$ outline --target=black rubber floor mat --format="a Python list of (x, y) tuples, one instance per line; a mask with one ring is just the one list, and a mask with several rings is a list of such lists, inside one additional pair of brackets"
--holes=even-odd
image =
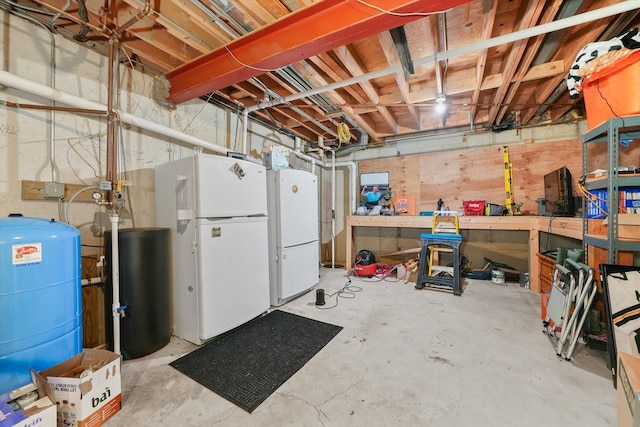
[(238, 329), (233, 331), (174, 361), (170, 365), (201, 384), (240, 407), (251, 413), (281, 385), (301, 368), (334, 337), (339, 333), (342, 327), (318, 321), (282, 311), (276, 310), (264, 316), (256, 319)]

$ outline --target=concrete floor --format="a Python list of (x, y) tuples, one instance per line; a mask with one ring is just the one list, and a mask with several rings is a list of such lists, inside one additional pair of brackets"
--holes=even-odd
[[(463, 296), (431, 290), (416, 290), (413, 283), (352, 278), (350, 287), (363, 289), (347, 298), (337, 299), (327, 297), (326, 309), (317, 309), (314, 292), (310, 292), (283, 306), (282, 310), (345, 327), (335, 338), (251, 414), (241, 409), (172, 368), (167, 363), (194, 349), (194, 345), (174, 337), (168, 346), (149, 356), (122, 362), (122, 410), (105, 424), (111, 426), (410, 426), (458, 427), (479, 426), (614, 426), (616, 421), (616, 396), (604, 353), (579, 344), (571, 361), (558, 358), (547, 336), (542, 333), (539, 295), (516, 284), (498, 285), (489, 281), (467, 280)], [(344, 270), (322, 268), (320, 287), (330, 294), (342, 288), (348, 281)]]

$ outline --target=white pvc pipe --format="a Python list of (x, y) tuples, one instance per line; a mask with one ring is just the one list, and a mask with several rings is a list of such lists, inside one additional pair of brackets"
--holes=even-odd
[(117, 354), (121, 354), (120, 345), (120, 316), (119, 285), (119, 267), (118, 226), (119, 218), (117, 213), (112, 213), (110, 218), (112, 227), (111, 235), (112, 241), (112, 252), (111, 256), (112, 260), (112, 306), (113, 328), (113, 352)]
[(243, 129), (242, 136), (243, 134), (241, 152), (245, 154), (249, 154), (247, 152), (247, 146), (248, 124), (248, 113), (250, 112), (246, 108), (243, 112)]
[(332, 174), (332, 186), (331, 209), (331, 215), (332, 213), (331, 222), (331, 267), (335, 269), (335, 216), (336, 194), (335, 156), (336, 158), (335, 151), (332, 151), (332, 168), (331, 166)]
[(350, 172), (350, 178), (351, 184), (349, 188), (350, 209), (350, 215), (355, 214), (358, 204), (356, 198), (356, 194), (360, 194), (357, 190), (357, 164), (353, 161), (349, 161), (345, 162), (340, 162), (336, 163), (336, 166), (343, 166), (348, 168)]
[[(529, 38), (586, 23), (625, 12), (640, 8), (640, 0), (627, 0), (619, 3), (551, 22), (478, 42), (447, 51), (438, 53), (437, 58), (439, 61), (485, 49)], [(414, 65), (419, 66), (433, 63), (436, 58), (432, 55), (426, 57), (420, 58), (414, 61)]]
[(83, 279), (81, 280), (81, 284), (82, 286), (86, 286), (103, 283), (102, 277), (91, 277), (93, 278)]
[[(85, 99), (12, 74), (6, 71), (0, 70), (0, 84), (10, 87), (63, 104), (77, 108), (105, 111), (107, 111), (107, 107), (103, 104)], [(145, 119), (140, 118), (128, 113), (116, 110), (118, 116), (122, 122), (171, 138), (178, 140), (216, 152), (220, 154), (226, 154), (229, 150), (219, 146), (170, 128)]]

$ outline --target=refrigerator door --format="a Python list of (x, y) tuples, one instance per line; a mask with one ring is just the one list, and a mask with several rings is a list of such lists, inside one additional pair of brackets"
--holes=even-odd
[(247, 161), (215, 155), (201, 154), (195, 157), (196, 191), (197, 206), (195, 218), (228, 217), (258, 215), (267, 215), (266, 176), (266, 170), (264, 166)]
[(197, 221), (199, 294), (200, 336), (202, 341), (206, 340), (235, 328), (258, 316), (270, 307), (269, 284), (267, 217), (241, 217), (218, 220), (202, 219)]
[(172, 280), (172, 302), (173, 334), (184, 339), (196, 344), (201, 344), (199, 331), (198, 290), (197, 263), (195, 247), (196, 241), (196, 228), (193, 219), (194, 194), (193, 175), (193, 158), (189, 157), (157, 166), (155, 170), (155, 179), (156, 225), (171, 228)]
[(280, 216), (276, 219), (277, 224), (278, 246), (282, 248), (318, 240), (319, 236), (318, 227), (318, 198), (317, 177), (313, 174), (305, 171), (288, 169), (289, 170), (278, 170), (275, 180), (277, 205), (275, 214)]
[(278, 264), (278, 287), (277, 301), (272, 294), (272, 305), (280, 305), (287, 300), (293, 297), (309, 290), (319, 281), (319, 268), (318, 241), (317, 240), (305, 244), (287, 248), (279, 249)]

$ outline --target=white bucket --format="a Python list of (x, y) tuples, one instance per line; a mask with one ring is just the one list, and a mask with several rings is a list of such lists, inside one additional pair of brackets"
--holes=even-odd
[(492, 283), (504, 285), (505, 283), (505, 274), (503, 271), (497, 270), (492, 270), (491, 275)]

